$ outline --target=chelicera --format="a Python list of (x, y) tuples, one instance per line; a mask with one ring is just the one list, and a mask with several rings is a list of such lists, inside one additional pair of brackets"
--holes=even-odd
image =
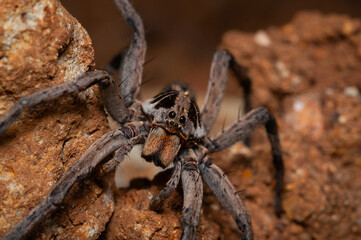
[[(250, 111), (215, 136), (207, 136), (215, 121), (224, 95), (227, 79), (228, 68), (232, 68), (237, 74), (240, 68), (232, 59), (231, 55), (225, 51), (217, 51), (214, 56), (204, 105), (199, 109), (193, 92), (184, 84), (173, 84), (167, 87), (159, 94), (142, 102), (138, 99), (146, 50), (146, 43), (143, 23), (131, 4), (126, 0), (114, 0), (129, 25), (134, 31), (132, 41), (128, 49), (114, 59), (105, 71), (90, 71), (71, 83), (65, 83), (24, 97), (6, 114), (0, 120), (0, 133), (4, 131), (20, 116), (23, 109), (54, 99), (64, 94), (82, 91), (95, 84), (99, 85), (107, 113), (122, 126), (118, 129), (110, 131), (92, 144), (55, 185), (46, 199), (35, 208), (4, 237), (4, 239), (23, 239), (38, 224), (60, 205), (75, 182), (83, 180), (95, 171), (104, 174), (112, 170), (121, 163), (125, 155), (137, 144), (143, 144), (142, 156), (145, 160), (163, 168), (173, 165), (173, 173), (165, 188), (151, 199), (149, 205), (152, 210), (160, 210), (164, 202), (175, 189), (181, 179), (183, 188), (183, 207), (181, 220), (182, 230), (182, 239), (196, 239), (196, 235), (203, 195), (203, 181), (207, 183), (221, 203), (231, 214), (242, 234), (242, 239), (253, 239), (253, 231), (250, 217), (241, 198), (224, 172), (209, 159), (208, 154), (225, 149), (239, 141), (246, 140), (256, 127), (264, 124), (272, 149), (273, 162), (276, 170), (275, 209), (278, 216), (281, 212), (281, 196), (284, 171), (281, 146), (278, 137), (276, 121), (266, 108), (260, 107)], [(238, 74), (247, 94), (250, 85)], [(113, 79), (112, 73), (119, 71), (120, 78)]]

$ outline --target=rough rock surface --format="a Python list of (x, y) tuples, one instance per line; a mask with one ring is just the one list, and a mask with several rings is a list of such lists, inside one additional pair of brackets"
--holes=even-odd
[[(172, 195), (165, 203), (164, 210), (159, 213), (149, 210), (149, 202), (153, 194), (157, 194), (164, 186), (164, 182), (169, 178), (168, 174), (160, 173), (151, 184), (144, 184), (144, 182), (140, 181), (142, 189), (128, 189), (115, 192), (115, 206), (114, 213), (103, 236), (106, 239), (175, 239), (179, 239), (181, 235), (181, 227), (180, 220), (182, 208), (182, 198), (181, 193), (182, 191), (179, 187), (178, 192)], [(198, 229), (198, 238), (207, 240), (216, 239), (220, 236), (219, 227), (214, 222), (210, 221), (201, 214), (200, 221), (200, 225)]]
[[(67, 96), (28, 111), (10, 128), (0, 136), (0, 238), (8, 231), (34, 207), (43, 200), (52, 187), (61, 176), (91, 143), (106, 131), (106, 120), (98, 104), (99, 100), (95, 88), (74, 96)], [(59, 83), (72, 80), (86, 71), (93, 63), (94, 52), (91, 45), (91, 41), (86, 31), (60, 4), (58, 0), (6, 0), (0, 2), (0, 115), (4, 114), (20, 97)], [(92, 181), (85, 184), (85, 188), (80, 191), (75, 191), (68, 197), (75, 200), (67, 200), (62, 214), (59, 214), (47, 221), (38, 238), (48, 239), (54, 237), (63, 239), (70, 236), (80, 236), (84, 238), (93, 239), (100, 235), (112, 213), (113, 204), (111, 195), (106, 188), (100, 187)], [(89, 201), (94, 203), (95, 207), (88, 211), (83, 211), (90, 206), (83, 205)], [(70, 232), (66, 232), (73, 225)]]
[[(316, 12), (299, 13), (289, 24), (279, 28), (272, 28), (252, 34), (230, 31), (224, 35), (221, 48), (226, 49), (234, 55), (237, 62), (243, 66), (247, 75), (252, 79), (253, 106), (263, 105), (269, 108), (276, 116), (280, 126), (280, 134), (284, 152), (286, 174), (283, 203), (284, 213), (279, 221), (273, 214), (272, 184), (272, 166), (266, 139), (262, 129), (258, 131), (253, 140), (252, 155), (251, 162), (225, 159), (217, 162), (225, 169), (238, 169), (230, 174), (231, 181), (240, 189), (245, 189), (244, 197), (253, 220), (256, 239), (358, 239), (361, 233), (361, 145), (361, 126), (360, 122), (361, 110), (361, 24), (359, 20), (351, 19), (347, 16), (333, 15), (326, 16)], [(228, 232), (227, 223), (221, 222), (221, 229)], [(239, 239), (233, 232), (226, 239)], [(213, 216), (224, 215), (218, 213)]]

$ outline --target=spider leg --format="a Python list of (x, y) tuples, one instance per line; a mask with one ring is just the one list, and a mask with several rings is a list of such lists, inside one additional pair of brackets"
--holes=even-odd
[(277, 124), (275, 119), (267, 109), (263, 107), (259, 107), (249, 112), (242, 118), (230, 125), (222, 131), (218, 133), (215, 137), (213, 137), (206, 143), (206, 147), (209, 152), (214, 152), (219, 151), (228, 147), (232, 145), (238, 141), (243, 140), (249, 136), (259, 125), (264, 124), (271, 146), (273, 161), (274, 166), (276, 171), (275, 175), (276, 183), (275, 192), (276, 190), (275, 201), (275, 211), (278, 217), (280, 215), (282, 210), (281, 203), (281, 194), (283, 186), (284, 165), (282, 155), (282, 150), (279, 139), (278, 133), (278, 129)]
[(251, 101), (250, 97), (251, 89), (251, 81), (249, 77), (245, 74), (245, 69), (234, 61), (233, 57), (226, 51), (220, 50), (215, 53), (213, 57), (209, 78), (206, 95), (203, 106), (201, 111), (203, 124), (206, 131), (208, 133), (212, 127), (215, 121), (219, 111), (221, 103), (223, 99), (226, 87), (228, 74), (228, 67), (232, 70), (239, 82), (243, 89), (244, 95), (245, 108), (245, 112), (251, 111)]
[(121, 89), (122, 95), (125, 99), (127, 107), (131, 105), (135, 102), (134, 95), (136, 98), (139, 94), (139, 87), (141, 83), (142, 79), (143, 65), (144, 65), (146, 49), (147, 43), (146, 45), (145, 33), (143, 23), (140, 17), (128, 0), (114, 0), (117, 7), (130, 27), (134, 30), (130, 46), (123, 55), (123, 59), (120, 62), (120, 66), (119, 70), (120, 74), (120, 82), (125, 82), (121, 84)]
[(208, 134), (215, 121), (219, 111), (226, 87), (227, 81), (229, 63), (231, 59), (231, 55), (225, 51), (218, 51), (214, 54), (212, 62), (209, 79), (207, 89), (206, 96), (201, 110), (202, 122), (205, 130)]
[(200, 170), (202, 176), (204, 180), (208, 185), (224, 207), (228, 210), (235, 221), (237, 226), (243, 233), (242, 240), (249, 240), (253, 239), (253, 234), (250, 216), (247, 211), (243, 202), (237, 194), (235, 189), (228, 178), (219, 167), (211, 163), (207, 156), (201, 161), (201, 162), (198, 166)]
[(0, 119), (0, 134), (3, 132), (15, 122), (21, 115), (24, 109), (32, 107), (42, 103), (48, 102), (57, 98), (62, 95), (76, 93), (80, 92), (88, 88), (98, 82), (101, 82), (106, 85), (109, 81), (109, 76), (107, 72), (103, 71), (91, 71), (86, 73), (74, 81), (65, 83), (55, 86), (46, 89), (23, 97), (3, 116)]
[(165, 188), (157, 195), (153, 196), (149, 203), (149, 206), (151, 210), (155, 211), (159, 211), (162, 209), (164, 201), (173, 193), (177, 186), (179, 182), (181, 174), (181, 162), (179, 161), (175, 161), (174, 164), (174, 170), (172, 175), (170, 179), (167, 183)]
[(129, 121), (132, 116), (131, 112), (126, 106), (125, 100), (123, 96), (120, 88), (120, 84), (112, 77), (111, 76), (109, 82), (99, 84), (102, 97), (103, 101), (104, 104), (108, 114), (115, 120), (121, 124), (123, 124), (128, 121)]
[(182, 167), (181, 174), (183, 189), (183, 193), (184, 197), (182, 214), (181, 219), (182, 233), (181, 240), (188, 240), (197, 239), (196, 235), (199, 219), (203, 197), (203, 185), (202, 181), (197, 164), (197, 157), (192, 149), (186, 149), (181, 155)]
[(59, 180), (49, 194), (47, 198), (33, 209), (9, 232), (2, 239), (22, 239), (26, 238), (27, 234), (31, 233), (38, 224), (44, 220), (47, 215), (57, 209), (62, 203), (68, 193), (75, 182), (80, 181), (91, 175), (99, 164), (111, 154), (118, 149), (122, 149), (121, 152), (123, 155), (130, 151), (134, 144), (144, 143), (145, 137), (139, 133), (147, 132), (147, 127), (142, 122), (128, 124), (127, 126), (111, 131), (104, 135), (92, 144), (85, 152), (70, 168)]
[[(209, 133), (218, 115), (219, 110), (223, 99), (226, 87), (227, 82), (228, 70), (229, 67), (235, 75), (239, 82), (242, 87), (244, 95), (244, 111), (247, 112), (251, 110), (251, 100), (250, 96), (251, 92), (251, 81), (245, 72), (245, 70), (242, 66), (238, 64), (228, 52), (224, 51), (217, 51), (213, 56), (207, 90), (206, 96), (201, 110), (202, 120), (206, 133)], [(247, 146), (251, 145), (250, 144), (250, 139), (245, 137), (244, 141)]]

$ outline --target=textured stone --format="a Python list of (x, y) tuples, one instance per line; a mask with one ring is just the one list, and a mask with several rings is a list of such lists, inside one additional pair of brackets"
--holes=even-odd
[[(283, 201), (284, 213), (279, 221), (273, 213), (272, 167), (268, 144), (264, 134), (259, 134), (263, 129), (255, 132), (250, 163), (239, 158), (239, 161), (223, 159), (218, 163), (225, 169), (238, 169), (228, 175), (236, 188), (245, 190), (244, 198), (252, 216), (256, 239), (358, 239), (361, 233), (360, 221), (361, 217), (360, 205), (361, 185), (361, 126), (360, 122), (361, 110), (361, 99), (358, 93), (361, 88), (361, 61), (360, 54), (361, 24), (359, 20), (339, 15), (325, 15), (315, 12), (305, 12), (299, 14), (286, 26), (261, 31), (263, 40), (256, 34), (250, 34), (234, 31), (226, 32), (220, 47), (229, 50), (235, 57), (236, 61), (242, 65), (252, 80), (253, 106), (263, 105), (267, 107), (275, 114), (280, 127), (280, 137), (284, 152), (285, 168), (285, 187)], [(220, 222), (222, 232), (230, 232), (226, 239), (238, 239), (237, 235), (228, 230), (228, 221)], [(248, 168), (251, 172), (252, 178), (244, 178), (244, 172)]]
[[(84, 152), (87, 147), (106, 131), (106, 120), (98, 103), (97, 88), (86, 91), (75, 96), (66, 96), (54, 101), (34, 108), (28, 111), (5, 132), (0, 137), (0, 215), (0, 238), (8, 231), (34, 207), (44, 199), (54, 184), (79, 156)], [(61, 5), (58, 0), (12, 0), (0, 2), (0, 116), (8, 111), (20, 97), (51, 86), (67, 81), (72, 81), (86, 71), (93, 63), (94, 52), (87, 32)], [(95, 204), (94, 210), (98, 215), (70, 221), (67, 217), (59, 218), (65, 221), (53, 221), (49, 219), (46, 223), (46, 227), (38, 237), (47, 239), (51, 237), (65, 238), (73, 235), (82, 238), (94, 239), (100, 234), (112, 213), (112, 199), (107, 191), (100, 188), (94, 183), (89, 182), (88, 193), (72, 191), (71, 197), (79, 196), (78, 203), (73, 205), (69, 203), (65, 208), (70, 220), (76, 212), (82, 212), (83, 206), (90, 198)], [(86, 230), (91, 226), (97, 229)], [(76, 227), (69, 227), (75, 223)], [(97, 218), (104, 220), (98, 222)]]
[(104, 230), (108, 221), (114, 210), (114, 206), (113, 193), (111, 189), (104, 188), (91, 181), (85, 181), (74, 188), (64, 203), (63, 207), (51, 214), (40, 227), (36, 229), (30, 238), (37, 239), (49, 239), (53, 238), (64, 239), (97, 239)]
[[(106, 239), (173, 239), (175, 240), (180, 238), (181, 234), (181, 230), (180, 217), (182, 209), (182, 199), (180, 195), (176, 193), (165, 202), (165, 210), (159, 213), (149, 210), (149, 201), (152, 197), (152, 193), (157, 194), (161, 189), (154, 186), (150, 189), (142, 189), (140, 190), (134, 189), (118, 191), (115, 195), (115, 208), (113, 216), (107, 227), (107, 230), (105, 234)], [(219, 238), (219, 229), (217, 225), (211, 222), (201, 214), (200, 221), (200, 225), (198, 229), (198, 238), (208, 240)]]

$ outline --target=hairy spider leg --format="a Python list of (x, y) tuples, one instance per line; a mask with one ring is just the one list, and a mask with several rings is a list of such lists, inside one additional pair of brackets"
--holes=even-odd
[(45, 219), (48, 215), (59, 207), (64, 200), (69, 191), (76, 181), (77, 182), (91, 175), (99, 164), (115, 151), (121, 149), (123, 156), (128, 153), (135, 144), (139, 144), (144, 142), (145, 136), (141, 134), (147, 132), (147, 126), (142, 122), (138, 122), (136, 123), (131, 123), (121, 128), (109, 132), (105, 134), (91, 145), (85, 152), (71, 167), (59, 180), (49, 193), (47, 198), (33, 209), (9, 232), (3, 237), (3, 240), (23, 239), (31, 233), (35, 227)]
[(106, 110), (109, 115), (116, 121), (121, 124), (123, 124), (131, 119), (132, 115), (131, 111), (127, 108), (125, 100), (121, 92), (119, 87), (117, 87), (117, 83), (115, 79), (116, 78), (111, 77), (107, 84), (99, 84), (99, 86), (103, 102)]
[(109, 84), (110, 78), (109, 74), (104, 71), (92, 71), (84, 74), (78, 78), (74, 81), (61, 84), (30, 94), (21, 98), (5, 115), (0, 118), (0, 134), (12, 125), (21, 115), (24, 109), (28, 108), (51, 101), (61, 96), (68, 94), (73, 94), (78, 93), (85, 90), (95, 84), (100, 82), (104, 85)]
[(203, 105), (201, 109), (201, 118), (206, 134), (208, 134), (214, 124), (219, 112), (220, 108), (224, 95), (227, 83), (228, 71), (229, 63), (231, 59), (231, 55), (225, 51), (217, 51), (213, 57), (209, 78), (206, 95)]
[(114, 79), (106, 86), (101, 85), (101, 91), (104, 104), (109, 115), (116, 121), (121, 124), (123, 124), (131, 119), (133, 115), (129, 108), (134, 104), (136, 99), (139, 94), (139, 87), (142, 81), (143, 65), (144, 65), (146, 49), (147, 44), (146, 43), (143, 24), (142, 20), (133, 7), (128, 1), (114, 0), (115, 4), (130, 27), (134, 30), (130, 46), (114, 57), (105, 69), (112, 75), (117, 70), (119, 70), (119, 77)]
[(125, 84), (121, 84), (121, 89), (122, 95), (125, 99), (126, 105), (128, 107), (134, 104), (136, 99), (139, 95), (140, 91), (139, 87), (141, 84), (142, 79), (143, 67), (145, 61), (145, 57), (147, 45), (145, 37), (145, 33), (143, 23), (140, 17), (129, 1), (115, 0), (114, 1), (117, 7), (128, 24), (134, 31), (132, 37), (131, 43), (124, 53), (122, 61), (120, 61), (119, 73), (119, 78), (116, 83), (117, 87), (122, 80)]
[(149, 208), (154, 211), (161, 211), (163, 207), (164, 202), (175, 190), (179, 182), (181, 175), (181, 161), (177, 160), (176, 160), (172, 163), (174, 163), (174, 168), (173, 173), (171, 177), (166, 184), (167, 185), (163, 189), (158, 195), (154, 195), (151, 199), (149, 203)]
[(245, 139), (260, 125), (264, 124), (266, 129), (267, 135), (270, 142), (272, 152), (273, 162), (276, 171), (275, 176), (276, 181), (275, 194), (275, 211), (278, 217), (279, 217), (282, 211), (281, 196), (283, 185), (284, 165), (282, 155), (282, 150), (279, 139), (278, 133), (278, 129), (277, 124), (275, 119), (267, 109), (263, 107), (258, 107), (249, 112), (242, 118), (230, 125), (221, 132), (220, 132), (215, 136), (209, 139), (206, 144), (206, 147), (210, 153), (220, 151), (224, 149), (229, 147), (239, 141)]
[(197, 239), (197, 230), (203, 197), (203, 185), (202, 180), (198, 166), (198, 162), (197, 157), (193, 149), (190, 148), (185, 150), (181, 153), (180, 157), (182, 164), (181, 177), (182, 181), (183, 193), (183, 206), (181, 219), (181, 223), (182, 231), (181, 240), (193, 240)]
[(250, 217), (242, 200), (241, 200), (232, 184), (228, 178), (219, 167), (212, 163), (207, 156), (201, 160), (199, 165), (200, 172), (204, 180), (211, 189), (223, 206), (223, 207), (227, 209), (235, 221), (237, 226), (242, 233), (242, 240), (249, 240), (253, 239), (253, 232)]
[[(221, 50), (215, 52), (212, 62), (210, 71), (209, 78), (205, 100), (201, 111), (202, 119), (206, 132), (209, 133), (218, 115), (219, 110), (225, 93), (226, 86), (228, 78), (228, 69), (230, 68), (234, 74), (241, 86), (243, 90), (244, 96), (244, 112), (246, 113), (251, 110), (251, 100), (250, 96), (251, 92), (251, 81), (247, 74), (245, 69), (241, 66), (234, 60), (233, 56), (226, 51)], [(250, 144), (250, 139), (245, 137), (244, 141), (247, 146), (251, 145)]]

